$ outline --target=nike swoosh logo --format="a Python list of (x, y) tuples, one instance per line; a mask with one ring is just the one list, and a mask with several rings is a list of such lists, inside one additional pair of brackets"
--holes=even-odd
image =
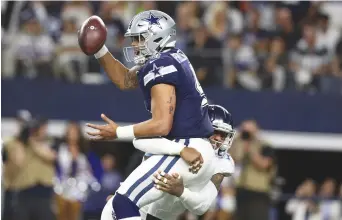
[(138, 24), (138, 27), (144, 26), (145, 25)]

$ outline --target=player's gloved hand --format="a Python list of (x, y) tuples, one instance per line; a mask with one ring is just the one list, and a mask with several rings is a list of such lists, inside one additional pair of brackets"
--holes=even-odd
[(195, 149), (190, 147), (184, 147), (180, 153), (181, 158), (185, 161), (190, 165), (189, 170), (190, 172), (194, 173), (198, 173), (198, 172), (202, 166), (203, 162), (202, 154)]
[(97, 125), (89, 123), (86, 124), (86, 126), (97, 130), (98, 131), (92, 131), (94, 132), (87, 131), (87, 134), (91, 136), (90, 139), (93, 140), (109, 140), (116, 139), (117, 137), (116, 131), (118, 127), (118, 125), (113, 121), (103, 114), (101, 114), (101, 118), (108, 124), (104, 125)]
[(178, 175), (180, 174), (175, 173), (171, 175), (169, 175), (169, 174), (159, 171), (153, 175), (155, 184), (154, 186), (159, 190), (163, 191), (175, 196), (179, 197), (183, 194), (184, 188), (183, 179)]

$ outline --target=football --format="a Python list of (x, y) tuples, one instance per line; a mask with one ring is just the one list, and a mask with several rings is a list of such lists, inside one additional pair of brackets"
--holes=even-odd
[(82, 51), (87, 55), (93, 55), (101, 49), (104, 44), (106, 40), (107, 34), (107, 30), (104, 23), (100, 17), (96, 16), (91, 16), (83, 23), (79, 31), (78, 32), (78, 39), (79, 45)]

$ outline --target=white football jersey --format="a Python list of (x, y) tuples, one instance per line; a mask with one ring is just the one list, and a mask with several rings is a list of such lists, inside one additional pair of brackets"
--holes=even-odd
[[(149, 205), (145, 206), (140, 209), (142, 219), (146, 219), (146, 212), (160, 219), (167, 220), (172, 220), (177, 219), (178, 216), (183, 213), (186, 209), (183, 204), (178, 197), (167, 194), (168, 195), (159, 200)], [(229, 154), (228, 154), (223, 157), (216, 156), (213, 162), (215, 165), (215, 170), (213, 174), (223, 174), (226, 178), (234, 173), (235, 165), (234, 161)], [(191, 191), (196, 191), (195, 189)], [(200, 189), (197, 190), (200, 191)]]

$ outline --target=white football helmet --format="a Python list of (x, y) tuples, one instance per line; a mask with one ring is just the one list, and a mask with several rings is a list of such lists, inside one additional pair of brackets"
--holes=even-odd
[(216, 134), (219, 134), (221, 140), (217, 140), (215, 135), (214, 135), (210, 137), (210, 141), (215, 149), (218, 149), (218, 152), (219, 156), (223, 156), (230, 148), (231, 146), (236, 132), (233, 127), (233, 123), (232, 116), (224, 107), (217, 105), (209, 105), (208, 110), (209, 117), (210, 119)]
[(129, 37), (139, 42), (139, 46), (134, 47), (132, 46), (124, 48), (124, 54), (127, 61), (131, 62), (133, 61), (137, 64), (143, 64), (149, 59), (158, 56), (161, 50), (165, 47), (175, 47), (176, 41), (176, 29), (174, 20), (170, 16), (163, 12), (156, 10), (148, 10), (140, 13), (133, 17), (129, 24), (128, 28), (125, 34), (125, 37)]

